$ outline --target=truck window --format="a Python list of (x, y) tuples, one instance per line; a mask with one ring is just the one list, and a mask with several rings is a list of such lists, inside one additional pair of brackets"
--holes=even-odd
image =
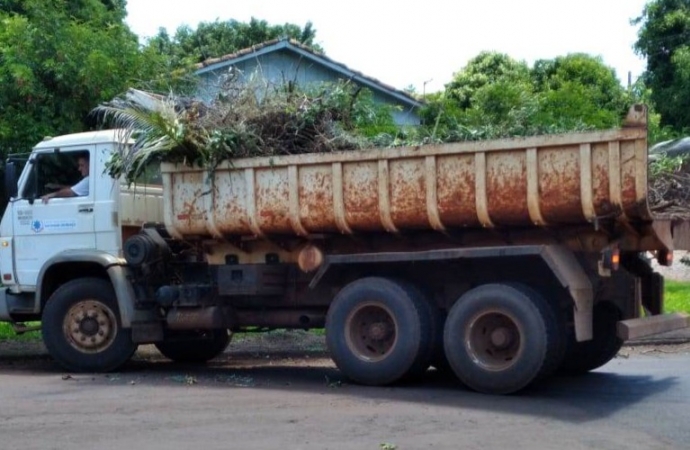
[(82, 178), (78, 168), (78, 157), (89, 153), (84, 151), (65, 152), (40, 154), (34, 158), (31, 171), (21, 194), (23, 198), (37, 198), (48, 193), (55, 191), (55, 186), (72, 186), (78, 182)]
[(160, 162), (154, 161), (147, 164), (143, 172), (135, 179), (134, 184), (137, 185), (145, 185), (162, 186), (162, 176), (160, 170)]

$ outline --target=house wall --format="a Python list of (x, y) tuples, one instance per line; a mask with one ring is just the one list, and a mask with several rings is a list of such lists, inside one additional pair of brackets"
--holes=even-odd
[[(280, 50), (241, 61), (233, 65), (245, 78), (255, 73), (259, 74), (271, 83), (280, 84), (291, 81), (301, 86), (317, 82), (333, 82), (343, 78), (340, 73), (289, 51)], [(398, 106), (399, 110), (393, 111), (393, 118), (398, 125), (416, 125), (420, 124), (420, 118), (410, 106), (392, 96), (372, 90), (374, 101)], [(225, 66), (199, 75), (201, 81), (198, 94), (204, 101), (211, 101), (218, 93), (220, 86), (220, 80), (223, 75), (227, 74), (230, 66)]]

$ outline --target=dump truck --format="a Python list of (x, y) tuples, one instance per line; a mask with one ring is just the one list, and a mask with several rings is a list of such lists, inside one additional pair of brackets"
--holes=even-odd
[[(492, 394), (514, 393), (557, 372), (586, 373), (611, 361), (626, 340), (689, 326), (686, 314), (663, 314), (664, 279), (652, 269), (651, 260), (670, 266), (674, 250), (690, 249), (690, 220), (653, 215), (648, 204), (647, 109), (642, 105), (632, 107), (621, 128), (601, 131), (393, 148), (233, 159), (211, 169), (163, 162), (159, 175), (129, 185), (104, 174), (111, 154), (126, 145), (121, 132), (109, 130), (47, 138), (35, 146), (25, 164), (11, 157), (6, 166), (6, 186), (9, 202), (0, 224), (0, 319), (25, 332), (38, 320), (49, 354), (68, 371), (113, 371), (127, 362), (140, 344), (153, 344), (171, 360), (204, 363), (226, 350), (233, 332), (324, 328), (328, 351), (340, 371), (354, 382), (380, 386), (421, 377), (431, 366), (455, 374), (469, 389)], [(78, 155), (89, 162), (88, 195), (50, 199), (50, 186), (75, 184), (81, 176), (75, 170)]]

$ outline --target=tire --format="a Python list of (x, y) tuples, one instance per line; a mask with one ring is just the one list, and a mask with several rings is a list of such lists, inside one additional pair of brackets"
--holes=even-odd
[(161, 342), (155, 343), (156, 348), (167, 358), (175, 362), (188, 363), (204, 363), (215, 358), (222, 353), (228, 346), (231, 340), (231, 336), (228, 331), (224, 330), (211, 330), (204, 332), (174, 333), (167, 336), (171, 339)]
[(548, 378), (558, 371), (565, 356), (566, 346), (565, 319), (560, 309), (560, 305), (557, 301), (547, 302), (542, 295), (531, 287), (521, 284), (509, 284), (532, 298), (539, 297), (539, 302), (547, 305), (547, 314), (549, 323), (553, 323), (555, 327), (552, 333), (552, 337), (548, 343), (549, 347), (546, 359), (542, 368), (536, 379), (541, 380)]
[(97, 278), (83, 278), (70, 281), (59, 287), (49, 298), (42, 315), (42, 330), (43, 340), (51, 356), (67, 370), (77, 372), (102, 372), (113, 371), (130, 359), (137, 347), (131, 340), (131, 330), (122, 328), (115, 294), (109, 281)]
[(331, 356), (339, 369), (351, 380), (365, 385), (387, 385), (406, 378), (413, 377), (426, 370), (429, 364), (429, 350), (431, 346), (431, 321), (428, 308), (416, 290), (405, 283), (378, 277), (369, 277), (352, 282), (337, 294), (328, 311), (326, 322), (326, 341)]
[(581, 375), (605, 365), (618, 354), (623, 342), (617, 335), (616, 324), (622, 316), (616, 306), (609, 302), (600, 302), (595, 305), (593, 313), (593, 340), (576, 343), (574, 335), (568, 339), (565, 357), (560, 368), (560, 373), (571, 375)]
[(541, 296), (528, 289), (523, 289), (518, 285), (488, 284), (470, 290), (458, 299), (449, 312), (444, 329), (444, 346), (447, 359), (454, 373), (467, 386), (476, 391), (491, 394), (510, 394), (523, 389), (543, 373), (557, 346), (557, 324), (551, 309)]
[(411, 294), (415, 297), (414, 302), (421, 308), (420, 313), (426, 315), (422, 319), (422, 323), (428, 323), (428, 336), (422, 340), (427, 343), (426, 348), (419, 351), (417, 358), (408, 372), (403, 376), (402, 381), (409, 382), (419, 381), (433, 364), (434, 358), (439, 350), (439, 341), (440, 343), (440, 352), (442, 353), (443, 316), (441, 310), (434, 304), (427, 293), (414, 284), (400, 280), (394, 280), (399, 283)]

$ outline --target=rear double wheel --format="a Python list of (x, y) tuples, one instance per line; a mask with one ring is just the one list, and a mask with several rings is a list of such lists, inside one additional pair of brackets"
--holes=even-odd
[(329, 308), (326, 323), (326, 340), (330, 354), (337, 366), (347, 377), (356, 382), (369, 385), (383, 385), (418, 376), (428, 368), (431, 359), (432, 339), (432, 317), (425, 298), (416, 288), (402, 281), (377, 277), (369, 277), (354, 281), (340, 291)]
[(517, 392), (551, 369), (551, 362), (557, 360), (561, 344), (556, 318), (550, 306), (539, 294), (524, 286), (513, 284), (488, 284), (470, 290), (458, 299), (449, 312), (444, 329), (444, 348), (449, 365), (458, 378), (466, 385), (476, 391), (493, 394), (507, 394)]

